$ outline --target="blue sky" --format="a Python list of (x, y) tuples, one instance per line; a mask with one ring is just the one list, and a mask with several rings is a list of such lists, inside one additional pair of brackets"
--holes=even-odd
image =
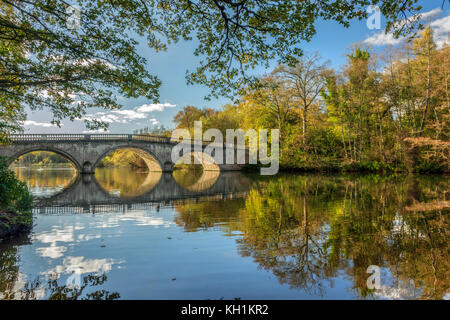
[[(193, 105), (201, 108), (208, 107), (218, 109), (229, 101), (225, 98), (208, 101), (204, 100), (210, 89), (199, 85), (187, 86), (185, 78), (186, 69), (193, 70), (200, 60), (192, 54), (196, 46), (195, 42), (183, 42), (170, 46), (167, 51), (157, 53), (145, 46), (145, 39), (141, 39), (143, 44), (138, 47), (138, 52), (147, 59), (150, 72), (158, 76), (162, 82), (160, 90), (160, 104), (154, 104), (146, 98), (130, 99), (118, 98), (124, 107), (120, 111), (88, 110), (88, 118), (104, 119), (110, 124), (108, 132), (115, 133), (130, 133), (134, 130), (149, 126), (158, 126), (163, 125), (167, 128), (174, 128), (172, 120), (176, 113), (187, 105)], [(365, 21), (354, 21), (348, 29), (334, 22), (326, 21), (316, 21), (317, 33), (310, 42), (300, 43), (300, 47), (307, 52), (319, 52), (324, 60), (330, 60), (332, 67), (338, 69), (344, 64), (351, 45), (360, 42), (370, 45), (375, 50), (381, 50), (387, 45), (398, 45), (401, 40), (393, 39), (391, 35), (384, 35), (385, 20), (381, 17), (381, 30), (370, 30), (367, 26)], [(82, 121), (75, 121), (63, 120), (61, 129), (49, 124), (50, 114), (47, 110), (28, 112), (27, 119), (24, 124), (25, 133), (78, 133), (87, 131)], [(424, 7), (421, 11), (424, 15), (424, 22), (430, 23), (435, 33), (435, 38), (441, 43), (447, 39), (450, 32), (450, 24), (449, 5), (445, 5), (444, 10), (441, 9), (442, 0), (424, 0), (419, 2)], [(262, 75), (269, 72), (276, 64), (275, 60), (268, 70), (261, 68), (254, 71)]]

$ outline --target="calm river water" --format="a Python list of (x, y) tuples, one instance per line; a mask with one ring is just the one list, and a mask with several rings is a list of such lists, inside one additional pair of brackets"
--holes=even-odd
[[(27, 183), (36, 200), (33, 231), (27, 236), (0, 242), (0, 299), (53, 299), (72, 298), (87, 299), (104, 298), (117, 299), (379, 299), (448, 299), (450, 295), (449, 178), (444, 176), (406, 176), (280, 175), (273, 177), (248, 176), (242, 174), (193, 171), (177, 171), (173, 174), (149, 173), (126, 169), (97, 169), (95, 176), (79, 176), (71, 169), (36, 169), (15, 168), (18, 177)], [(367, 283), (369, 266), (380, 271), (381, 286), (369, 290)]]

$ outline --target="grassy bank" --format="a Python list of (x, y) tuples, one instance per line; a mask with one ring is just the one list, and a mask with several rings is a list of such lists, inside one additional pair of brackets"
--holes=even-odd
[[(281, 172), (312, 173), (375, 173), (379, 174), (406, 173), (417, 173), (440, 174), (448, 174), (450, 173), (447, 166), (437, 163), (420, 163), (413, 167), (409, 168), (402, 164), (394, 165), (376, 161), (363, 161), (365, 162), (339, 163), (321, 163), (298, 165), (284, 165), (281, 162), (279, 170)], [(244, 172), (259, 172), (262, 165), (246, 165), (243, 169)]]

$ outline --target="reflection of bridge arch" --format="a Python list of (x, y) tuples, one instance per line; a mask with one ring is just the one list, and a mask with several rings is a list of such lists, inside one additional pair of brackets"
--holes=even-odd
[(187, 181), (183, 179), (183, 174), (176, 171), (175, 170), (173, 174), (175, 179), (180, 186), (190, 191), (199, 192), (211, 188), (214, 184), (220, 175), (220, 167), (210, 155), (202, 152), (191, 152), (181, 156), (175, 164), (175, 166), (188, 164), (192, 165), (199, 164), (202, 166), (201, 175), (193, 184), (192, 181)]
[[(36, 187), (39, 191), (39, 198), (47, 198), (55, 196), (64, 192), (68, 188), (75, 184), (79, 177), (80, 176), (77, 170), (73, 168), (63, 168), (61, 171), (58, 167), (58, 171), (65, 174), (61, 177), (48, 176), (46, 170), (31, 170), (25, 167), (14, 167), (13, 170), (17, 178), (21, 181), (25, 182), (33, 195)], [(43, 175), (45, 180), (45, 184), (40, 183), (40, 180)], [(66, 172), (70, 174), (70, 176), (65, 176)], [(49, 188), (49, 190), (45, 189)]]
[(119, 145), (108, 149), (99, 156), (97, 160), (93, 165), (92, 170), (94, 170), (104, 157), (105, 157), (109, 154), (118, 150), (128, 150), (132, 151), (142, 158), (148, 167), (149, 171), (160, 171), (164, 168), (164, 164), (161, 163), (157, 156), (153, 154), (150, 150), (147, 150), (139, 146), (133, 145)]
[[(133, 197), (140, 196), (149, 192), (158, 184), (160, 180), (162, 175), (162, 171), (158, 171), (154, 172), (150, 171), (149, 173), (148, 171), (146, 178), (139, 188), (137, 190), (133, 191), (133, 195), (131, 197)], [(129, 195), (124, 195), (124, 197), (130, 197)]]
[[(158, 184), (160, 180), (162, 175), (162, 171), (151, 171), (146, 173), (146, 177), (145, 179), (138, 188), (129, 192), (121, 192), (119, 196), (121, 198), (130, 199), (141, 196), (149, 192)], [(96, 177), (95, 181), (101, 189), (102, 189), (107, 193), (111, 195), (112, 193), (105, 188), (100, 181)]]
[(76, 170), (80, 172), (82, 168), (80, 163), (71, 155), (63, 150), (50, 146), (44, 146), (46, 147), (38, 146), (34, 146), (36, 147), (31, 147), (24, 150), (22, 150), (16, 153), (8, 159), (10, 165), (16, 160), (20, 158), (20, 157), (32, 152), (39, 151), (51, 152), (59, 155), (70, 161), (74, 166)]
[(194, 183), (187, 183), (181, 179), (180, 180), (180, 175), (183, 175), (183, 173), (177, 173), (180, 171), (176, 170), (173, 174), (175, 181), (182, 187), (190, 191), (196, 192), (200, 192), (208, 189), (212, 187), (219, 177), (221, 172), (216, 170), (214, 171), (210, 171), (202, 170), (201, 175)]
[(220, 176), (220, 172), (216, 170), (214, 171), (207, 171), (203, 170), (202, 175), (198, 181), (193, 185), (192, 185), (186, 188), (191, 191), (198, 192), (211, 188)]
[(76, 183), (80, 176), (78, 172), (76, 171), (74, 175), (71, 178), (67, 184), (59, 191), (52, 195), (50, 196), (55, 196), (62, 193), (68, 188), (69, 188)]

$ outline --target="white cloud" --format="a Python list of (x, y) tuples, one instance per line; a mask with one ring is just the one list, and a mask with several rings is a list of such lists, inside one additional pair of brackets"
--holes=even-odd
[(393, 35), (392, 33), (387, 33), (387, 34), (383, 32), (375, 34), (368, 38), (364, 40), (364, 42), (374, 46), (392, 45), (396, 45), (402, 42), (404, 40), (401, 38), (396, 39)]
[(157, 103), (155, 104), (144, 104), (136, 108), (137, 111), (147, 113), (155, 111), (162, 111), (166, 108), (172, 108), (177, 106), (169, 103)]
[(433, 21), (430, 25), (434, 32), (434, 37), (437, 44), (439, 48), (443, 47), (446, 42), (448, 42), (448, 39), (450, 31), (450, 15), (443, 18)]
[[(125, 124), (137, 120), (146, 120), (152, 125), (158, 125), (159, 121), (155, 118), (148, 119), (150, 113), (154, 111), (162, 111), (166, 108), (173, 108), (177, 105), (165, 102), (167, 103), (148, 104), (144, 104), (140, 106), (130, 109), (113, 110), (108, 112), (97, 112), (92, 114), (88, 114), (84, 116), (81, 120), (86, 120), (90, 121), (94, 120), (101, 121), (107, 123), (120, 123)], [(86, 133), (91, 133), (94, 131), (83, 131)]]
[(94, 120), (101, 121), (107, 123), (121, 123), (125, 124), (133, 120), (141, 119), (145, 119), (148, 115), (141, 113), (139, 113), (133, 110), (113, 110), (108, 113), (106, 112), (99, 112), (92, 114), (88, 114), (84, 116), (81, 120), (86, 120), (90, 121)]
[[(438, 47), (442, 47), (448, 37), (448, 33), (450, 32), (450, 16), (436, 20), (430, 23), (431, 28), (433, 29), (436, 42), (438, 45)], [(395, 38), (392, 32), (386, 34), (384, 30), (380, 32), (376, 33), (364, 40), (364, 44), (365, 43), (375, 46), (397, 45), (404, 41), (406, 37)], [(409, 22), (417, 19), (426, 20), (430, 19), (443, 12), (440, 7), (433, 10), (418, 14), (408, 18)], [(398, 22), (402, 25), (406, 20)]]
[[(56, 125), (50, 123), (44, 122), (39, 122), (31, 120), (27, 120), (23, 122), (24, 126), (32, 126), (49, 127), (56, 127)], [(63, 126), (63, 124), (60, 125)]]
[(146, 114), (138, 111), (132, 110), (113, 110), (112, 113), (121, 115), (124, 119), (129, 120), (145, 119), (147, 116)]
[(421, 15), (420, 16), (420, 19), (424, 20), (425, 19), (433, 17), (441, 13), (442, 11), (443, 10), (439, 7), (436, 8), (427, 12), (422, 13), (414, 15), (417, 16)]
[(81, 118), (80, 120), (85, 120), (90, 121), (94, 120), (101, 121), (107, 123), (113, 123), (117, 122), (122, 123), (126, 123), (126, 120), (116, 115), (110, 113), (102, 112), (98, 112), (93, 114), (88, 114)]

